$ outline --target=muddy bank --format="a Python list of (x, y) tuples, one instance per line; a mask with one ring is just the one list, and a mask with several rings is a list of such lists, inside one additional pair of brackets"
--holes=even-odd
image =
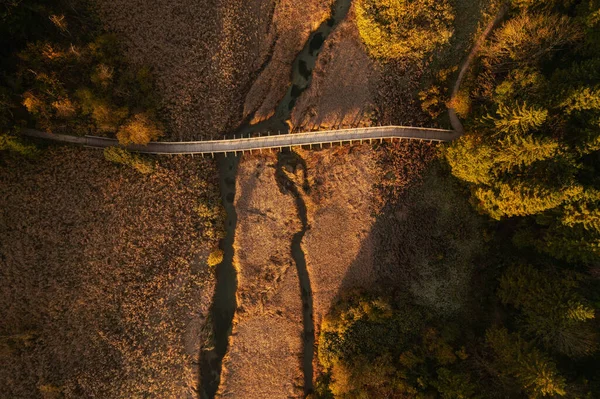
[(273, 46), (271, 54), (271, 60), (254, 83), (247, 97), (244, 106), (244, 117), (248, 117), (255, 123), (271, 117), (290, 89), (290, 77), (298, 74), (292, 70), (298, 66), (298, 55), (302, 52), (320, 26), (331, 17), (331, 7), (335, 0), (309, 0), (301, 2), (290, 0), (283, 0), (278, 2), (274, 10), (272, 28), (270, 32), (273, 36)]
[(293, 197), (280, 192), (275, 176), (277, 159), (271, 155), (242, 158), (238, 170), (235, 205), (238, 219), (235, 237), (235, 252), (234, 263), (238, 271), (237, 309), (228, 352), (224, 360), (221, 384), (217, 397), (252, 399), (278, 398), (287, 397), (298, 398), (303, 396), (303, 377), (301, 361), (303, 347), (302, 334), (302, 302), (299, 294), (298, 275), (289, 248), (295, 233), (301, 229)]
[(288, 133), (291, 127), (290, 119), (297, 100), (310, 86), (313, 79), (313, 73), (320, 53), (326, 41), (332, 33), (347, 16), (351, 6), (351, 0), (337, 0), (331, 7), (329, 18), (321, 22), (317, 29), (311, 33), (300, 52), (296, 56), (291, 66), (290, 76), (285, 93), (274, 109), (264, 116), (259, 116), (259, 111), (252, 119), (251, 124), (243, 127), (239, 132), (246, 134), (271, 132), (276, 133)]

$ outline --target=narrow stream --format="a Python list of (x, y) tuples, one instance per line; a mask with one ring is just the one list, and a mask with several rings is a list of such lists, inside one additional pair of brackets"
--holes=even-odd
[[(211, 312), (214, 349), (203, 352), (201, 368), (202, 384), (200, 395), (201, 399), (213, 399), (219, 387), (223, 358), (226, 354), (236, 308), (237, 273), (233, 264), (233, 246), (237, 221), (237, 214), (234, 206), (236, 173), (239, 161), (238, 157), (228, 156), (219, 158), (219, 170), (223, 203), (227, 213), (226, 224), (226, 238), (220, 243), (225, 255), (222, 263), (217, 266), (216, 275), (217, 282)], [(337, 0), (333, 5), (331, 18), (323, 22), (309, 37), (304, 47), (293, 62), (292, 69), (291, 84), (272, 117), (255, 125), (244, 125), (236, 132), (245, 135), (275, 133), (289, 133), (288, 121), (298, 98), (310, 85), (317, 58), (327, 38), (339, 23), (344, 20), (351, 6), (352, 0)], [(308, 226), (306, 206), (297, 187), (283, 172), (286, 163), (295, 167), (299, 164), (306, 170), (302, 159), (294, 153), (285, 153), (278, 156), (278, 179), (281, 185), (294, 196), (302, 229), (293, 236), (291, 247), (292, 255), (297, 267), (303, 307), (303, 334), (304, 338), (303, 358), (304, 388), (305, 396), (313, 391), (313, 372), (314, 330), (312, 296), (311, 284), (301, 243)]]
[(310, 85), (317, 58), (326, 40), (338, 24), (346, 18), (351, 6), (353, 0), (337, 0), (332, 7), (331, 17), (322, 23), (309, 37), (302, 50), (296, 57), (292, 65), (291, 83), (285, 95), (278, 105), (274, 115), (270, 118), (257, 124), (244, 126), (238, 131), (244, 135), (270, 132), (273, 133), (289, 133), (289, 127), (286, 122), (291, 116), (292, 111), (298, 98)]
[(220, 181), (220, 190), (226, 214), (225, 226), (226, 234), (225, 238), (221, 241), (220, 246), (224, 253), (222, 262), (216, 268), (216, 284), (211, 311), (212, 331), (214, 345), (213, 349), (203, 352), (201, 356), (201, 371), (202, 385), (200, 395), (201, 399), (213, 399), (219, 388), (223, 357), (227, 354), (228, 341), (232, 328), (232, 323), (236, 308), (237, 273), (233, 263), (234, 251), (233, 247), (237, 222), (237, 215), (234, 204), (236, 185), (236, 179), (239, 157), (231, 156), (219, 156), (218, 162)]
[(291, 244), (291, 253), (296, 266), (301, 293), (303, 320), (303, 359), (302, 363), (304, 376), (304, 391), (305, 397), (313, 392), (313, 359), (315, 338), (314, 334), (313, 301), (311, 284), (304, 253), (301, 244), (306, 231), (310, 228), (307, 217), (307, 209), (303, 198), (295, 182), (290, 179), (284, 169), (291, 169), (294, 173), (301, 167), (303, 172), (303, 191), (307, 192), (309, 188), (306, 171), (306, 163), (296, 152), (279, 152), (276, 173), (276, 177), (281, 190), (285, 193), (289, 193), (294, 197), (298, 214), (301, 224), (301, 229), (293, 236)]

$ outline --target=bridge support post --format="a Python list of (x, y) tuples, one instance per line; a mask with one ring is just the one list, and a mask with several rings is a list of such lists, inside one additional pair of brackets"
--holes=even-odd
[(212, 157), (214, 160), (214, 152), (211, 152)]

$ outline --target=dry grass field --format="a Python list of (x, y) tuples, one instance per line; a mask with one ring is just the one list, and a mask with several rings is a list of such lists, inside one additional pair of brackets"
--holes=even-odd
[(289, 85), (292, 62), (313, 29), (329, 16), (332, 0), (322, 1), (313, 0), (304, 2), (265, 0), (190, 1), (184, 0), (133, 1), (129, 0), (95, 0), (104, 25), (124, 39), (129, 60), (137, 64), (150, 67), (156, 77), (165, 119), (169, 124), (170, 139), (202, 139), (232, 132), (243, 120), (256, 112), (259, 118), (271, 113)]
[(354, 21), (354, 15), (352, 10), (345, 21), (340, 24), (327, 40), (317, 60), (311, 85), (299, 99), (293, 111), (291, 123), (296, 131), (306, 131), (319, 127), (323, 129), (347, 126), (367, 125), (371, 123), (371, 117), (375, 108), (375, 99), (380, 70), (374, 61), (368, 57), (360, 40)]
[(0, 397), (13, 399), (52, 398), (193, 398), (198, 384), (198, 358), (203, 340), (209, 332), (205, 326), (214, 287), (214, 278), (205, 261), (215, 241), (208, 238), (207, 221), (197, 213), (198, 204), (214, 202), (216, 172), (212, 163), (192, 158), (163, 158), (153, 174), (145, 175), (105, 161), (101, 152), (63, 147), (50, 147), (35, 161), (7, 158), (0, 164), (0, 315), (0, 358), (3, 365), (0, 371)]
[[(363, 146), (343, 147), (304, 154), (306, 158), (309, 180), (312, 188), (307, 202), (310, 227), (305, 236), (303, 243), (312, 284), (315, 319), (315, 325), (319, 326), (340, 291), (360, 287), (367, 288), (375, 282), (373, 258), (374, 244), (370, 232), (375, 222), (375, 186), (379, 173), (375, 160), (375, 153), (368, 144)], [(354, 265), (353, 271), (348, 270)]]
[(300, 227), (295, 208), (293, 197), (280, 191), (275, 178), (276, 157), (269, 155), (244, 158), (240, 162), (237, 181), (236, 207), (238, 218), (235, 240), (235, 264), (238, 270), (238, 309), (234, 322), (229, 351), (224, 360), (221, 388), (217, 397), (247, 399), (302, 398), (302, 372), (300, 362), (302, 347), (302, 306), (296, 267), (291, 257), (290, 246), (292, 236)]
[(292, 114), (292, 124), (296, 131), (358, 126), (369, 126), (375, 124), (394, 124), (420, 126), (431, 124), (427, 114), (423, 112), (417, 96), (421, 86), (424, 72), (427, 64), (425, 60), (399, 60), (384, 62), (371, 58), (360, 38), (356, 24), (355, 8), (353, 5), (346, 19), (340, 24), (328, 39), (318, 57), (311, 86), (300, 97)]
[(150, 67), (156, 77), (165, 119), (168, 123), (169, 139), (198, 139), (216, 136), (238, 125), (241, 119), (244, 98), (255, 73), (266, 58), (270, 47), (268, 33), (271, 25), (272, 5), (270, 1), (250, 1), (236, 0), (220, 1), (160, 0), (156, 1), (106, 0), (95, 0), (102, 21), (108, 30), (115, 32), (125, 41), (129, 62)]

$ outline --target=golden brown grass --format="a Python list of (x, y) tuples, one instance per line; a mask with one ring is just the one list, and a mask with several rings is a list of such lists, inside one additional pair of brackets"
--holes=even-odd
[(108, 163), (100, 152), (63, 147), (49, 148), (35, 161), (7, 158), (0, 165), (0, 315), (0, 356), (3, 366), (0, 371), (0, 396), (10, 398), (133, 398), (181, 398), (194, 393), (198, 380), (197, 365), (203, 331), (213, 291), (213, 278), (205, 261), (214, 243), (205, 239), (203, 220), (195, 211), (196, 204), (215, 190), (214, 169), (211, 163), (196, 159), (172, 158), (163, 160), (151, 175), (142, 175), (130, 168)]
[(377, 66), (367, 55), (361, 42), (354, 21), (354, 14), (352, 10), (348, 16), (328, 38), (318, 58), (311, 85), (298, 100), (292, 114), (291, 122), (296, 131), (306, 131), (319, 128), (323, 129), (364, 125), (370, 125), (375, 107), (375, 98), (377, 91), (377, 84), (380, 78)]
[(309, 204), (309, 220), (311, 227), (307, 232), (304, 239), (304, 247), (313, 291), (315, 322), (317, 326), (327, 313), (340, 291), (358, 287), (370, 287), (375, 280), (373, 257), (374, 243), (370, 234), (374, 222), (376, 190), (373, 183), (378, 180), (379, 171), (375, 161), (375, 153), (368, 144), (363, 146), (343, 147), (304, 154), (306, 158), (309, 180), (312, 186)]
[[(329, 7), (333, 0), (304, 2), (265, 0), (234, 0), (215, 3), (208, 0), (163, 0), (133, 3), (127, 0), (95, 0), (103, 22), (108, 29), (116, 32), (126, 40), (128, 59), (135, 64), (149, 66), (156, 77), (163, 110), (168, 123), (167, 130), (174, 139), (196, 139), (212, 137), (230, 132), (238, 126), (242, 119), (258, 110), (259, 115), (268, 114), (283, 96), (289, 81), (291, 63), (313, 29), (329, 15)], [(270, 54), (273, 58), (258, 78), (258, 73)]]
[(331, 15), (331, 6), (335, 0), (310, 0), (301, 2), (290, 0), (277, 1), (273, 14), (272, 27), (269, 32), (270, 42), (266, 43), (271, 53), (271, 60), (254, 83), (246, 98), (244, 106), (244, 116), (254, 115), (255, 122), (265, 119), (272, 115), (277, 105), (284, 95), (290, 83), (290, 78), (293, 60), (303, 47), (311, 32), (317, 29), (321, 22), (325, 21)]
[(223, 2), (182, 0), (161, 0), (149, 2), (132, 2), (128, 0), (95, 0), (102, 21), (109, 30), (117, 33), (125, 41), (128, 61), (140, 66), (148, 66), (156, 77), (161, 106), (171, 139), (197, 139), (214, 137), (235, 127), (241, 120), (244, 97), (253, 79), (253, 75), (265, 59), (269, 45), (265, 43), (270, 26), (270, 8), (273, 1), (265, 0), (254, 1), (236, 0)]
[(224, 360), (221, 384), (218, 397), (227, 398), (231, 397), (247, 399), (302, 398), (300, 356), (302, 349), (302, 307), (298, 280), (295, 265), (291, 257), (290, 247), (292, 236), (300, 228), (293, 197), (280, 192), (275, 177), (276, 158), (272, 154), (259, 157), (242, 158), (239, 168), (237, 182), (236, 209), (238, 217), (235, 240), (235, 265), (238, 270), (238, 308), (234, 322), (229, 351)]

